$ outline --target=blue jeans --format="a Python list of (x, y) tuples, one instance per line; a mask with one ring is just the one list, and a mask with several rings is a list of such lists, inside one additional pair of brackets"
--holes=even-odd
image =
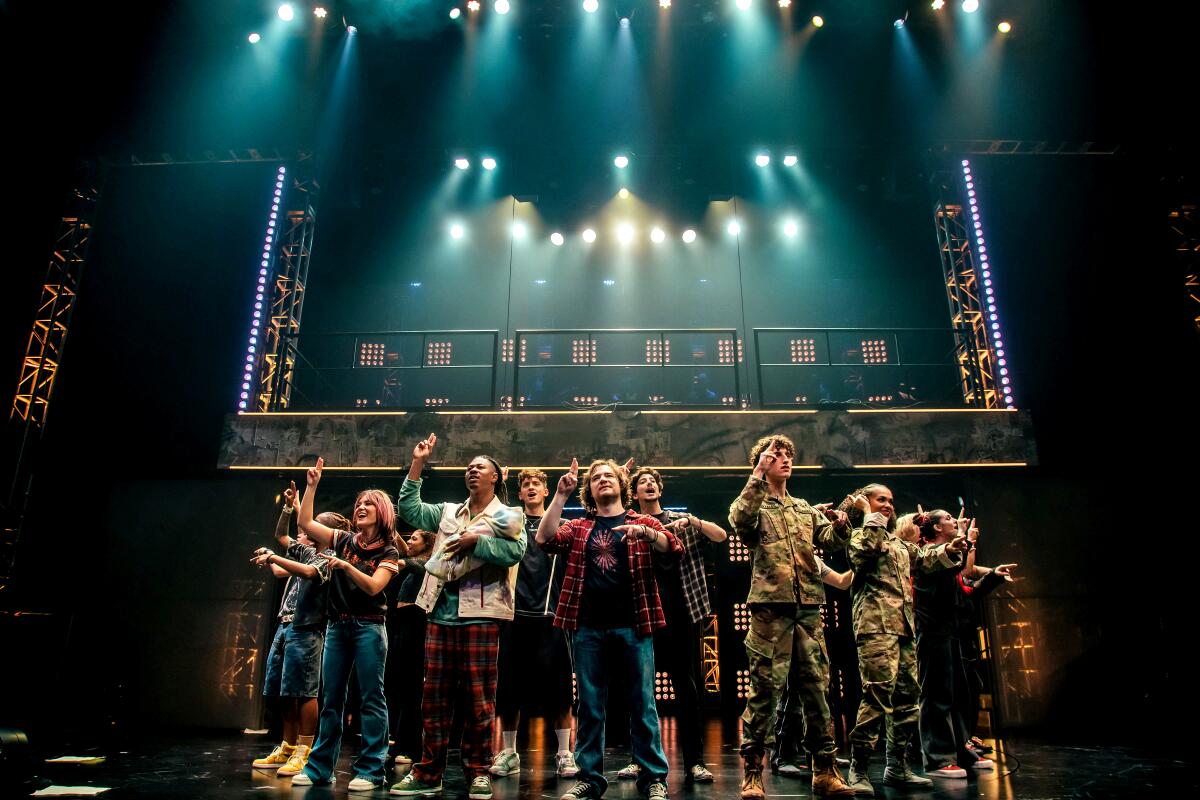
[(332, 778), (340, 748), (346, 699), (351, 669), (356, 669), (361, 699), (360, 719), (361, 749), (353, 765), (354, 775), (376, 783), (385, 782), (388, 741), (388, 718), (384, 690), (384, 674), (387, 651), (387, 638), (384, 624), (350, 619), (330, 623), (327, 628), (324, 647), (322, 681), (322, 703), (318, 734), (304, 773), (315, 782), (327, 782)]
[(581, 627), (574, 633), (573, 642), (578, 697), (576, 759), (580, 772), (578, 779), (591, 785), (602, 795), (608, 786), (603, 774), (604, 733), (610, 676), (615, 676), (619, 686), (624, 685), (629, 704), (631, 741), (633, 761), (641, 767), (637, 788), (644, 794), (651, 783), (667, 781), (668, 766), (662, 747), (658, 715), (654, 697), (654, 653), (652, 636), (639, 636), (633, 628), (601, 629)]

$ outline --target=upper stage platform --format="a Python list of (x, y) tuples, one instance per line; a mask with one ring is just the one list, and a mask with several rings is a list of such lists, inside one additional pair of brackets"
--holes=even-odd
[(1022, 467), (1038, 463), (1030, 413), (1022, 410), (951, 409), (802, 411), (694, 411), (632, 410), (627, 411), (248, 413), (227, 415), (217, 467), (236, 470), (287, 470), (310, 465), (321, 455), (329, 469), (351, 471), (396, 470), (410, 462), (413, 445), (433, 431), (438, 437), (433, 469), (461, 470), (475, 454), (488, 453), (507, 461), (512, 467), (563, 468), (575, 457), (585, 464), (594, 458), (635, 459), (637, 464), (667, 469), (741, 473), (747, 469), (749, 448), (757, 438), (768, 433), (785, 433), (798, 445), (794, 470), (872, 470)]

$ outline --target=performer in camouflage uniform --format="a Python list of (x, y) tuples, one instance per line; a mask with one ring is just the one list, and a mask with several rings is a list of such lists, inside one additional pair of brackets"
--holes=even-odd
[(752, 617), (745, 643), (749, 664), (750, 688), (742, 723), (741, 753), (745, 764), (740, 798), (754, 800), (766, 797), (762, 782), (762, 764), (766, 747), (772, 743), (776, 702), (791, 669), (806, 713), (806, 747), (813, 756), (812, 792), (819, 796), (848, 796), (853, 793), (836, 768), (831, 715), (825, 698), (827, 665), (820, 610), (825, 598), (814, 551), (814, 545), (830, 550), (845, 547), (849, 524), (845, 513), (837, 513), (832, 523), (821, 510), (789, 495), (786, 487), (796, 446), (786, 436), (774, 435), (761, 438), (749, 453), (754, 472), (731, 507), (729, 521), (736, 534), (752, 553), (752, 580), (747, 600)]
[(852, 756), (848, 779), (856, 795), (874, 795), (874, 789), (867, 774), (870, 757), (885, 723), (887, 735), (885, 783), (913, 787), (931, 786), (932, 781), (911, 771), (905, 756), (908, 744), (916, 732), (918, 720), (918, 690), (913, 592), (911, 578), (913, 570), (924, 573), (957, 566), (966, 541), (962, 536), (940, 546), (919, 546), (896, 537), (893, 497), (888, 487), (871, 483), (844, 501), (842, 508), (862, 515), (862, 523), (853, 530), (847, 550), (855, 575), (852, 587), (852, 617), (856, 639), (863, 692), (856, 723), (850, 737)]

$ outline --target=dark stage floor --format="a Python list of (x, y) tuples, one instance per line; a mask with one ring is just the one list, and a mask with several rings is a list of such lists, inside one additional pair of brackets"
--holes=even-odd
[[(89, 785), (111, 787), (103, 798), (157, 798), (310, 797), (314, 799), (347, 796), (350, 756), (344, 748), (335, 786), (292, 790), (288, 781), (250, 768), (252, 758), (268, 753), (273, 743), (264, 736), (235, 734), (224, 736), (147, 737), (142, 745), (104, 753), (73, 752), (69, 755), (107, 755), (106, 763), (97, 766), (45, 765), (43, 776), (60, 785)], [(878, 797), (965, 798), (1113, 798), (1151, 795), (1195, 798), (1200, 790), (1193, 763), (1154, 757), (1126, 748), (1074, 747), (1015, 741), (998, 744), (997, 770), (965, 781), (939, 781), (932, 791), (901, 791), (882, 787), (882, 757), (871, 767)], [(737, 798), (741, 765), (736, 753), (736, 726), (715, 720), (706, 723), (706, 758), (717, 779), (712, 785), (684, 786), (673, 742), (674, 720), (664, 719), (664, 741), (671, 764), (670, 791), (673, 798)], [(521, 743), (522, 774), (493, 781), (496, 800), (528, 800), (557, 797), (573, 783), (555, 778), (551, 748), (540, 720), (533, 720), (530, 735), (537, 749)], [(634, 800), (639, 796), (632, 781), (617, 781), (614, 773), (628, 762), (628, 748), (609, 749), (604, 765), (612, 783), (606, 797), (615, 800)], [(807, 782), (770, 775), (765, 779), (768, 797), (791, 798), (812, 796)], [(442, 797), (466, 798), (467, 785), (453, 753)], [(356, 797), (388, 797), (383, 789)]]

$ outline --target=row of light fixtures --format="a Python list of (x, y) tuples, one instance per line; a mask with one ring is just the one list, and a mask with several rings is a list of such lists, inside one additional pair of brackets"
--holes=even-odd
[[(622, 244), (631, 244), (637, 237), (637, 231), (631, 223), (619, 223), (616, 228), (616, 238)], [(783, 221), (780, 228), (783, 234), (790, 239), (799, 235), (799, 222), (792, 217)], [(468, 231), (462, 222), (452, 222), (449, 227), (449, 236), (455, 240), (462, 240)], [(524, 240), (528, 234), (528, 227), (523, 222), (514, 222), (510, 230), (513, 239)], [(656, 226), (651, 229), (649, 237), (653, 243), (660, 244), (666, 241), (667, 233), (663, 228)], [(596, 230), (589, 227), (580, 232), (580, 237), (586, 244), (594, 243), (598, 237)], [(681, 233), (680, 238), (686, 245), (696, 241), (698, 235), (694, 229), (688, 228)], [(739, 221), (733, 220), (726, 225), (726, 232), (731, 236), (740, 236), (742, 229)], [(553, 246), (563, 246), (567, 240), (560, 231), (555, 231), (548, 237)]]

